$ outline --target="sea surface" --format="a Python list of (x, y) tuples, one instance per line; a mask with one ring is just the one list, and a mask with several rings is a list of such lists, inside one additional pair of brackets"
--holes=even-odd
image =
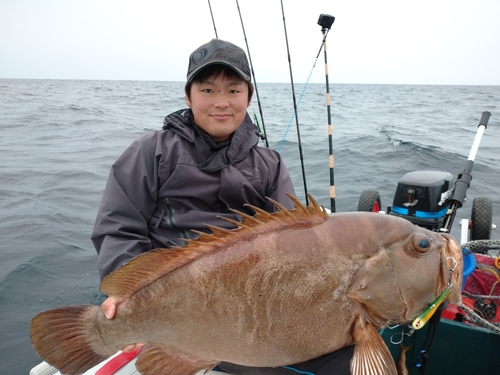
[[(161, 128), (164, 116), (185, 106), (182, 82), (115, 81), (28, 80), (0, 79), (0, 375), (23, 375), (40, 362), (29, 342), (29, 322), (36, 313), (58, 306), (99, 302), (96, 256), (90, 237), (94, 221), (111, 164), (131, 142), (142, 134)], [(381, 194), (383, 208), (391, 204), (398, 181), (405, 173), (417, 170), (437, 170), (450, 172), (455, 177), (463, 170), (476, 134), (482, 111), (489, 111), (492, 115), (476, 156), (467, 202), (458, 211), (451, 233), (460, 238), (460, 219), (470, 217), (473, 197), (487, 197), (493, 201), (493, 222), (500, 224), (500, 86), (458, 86), (330, 84), (330, 119), (333, 129), (334, 183), (336, 191), (335, 205), (338, 212), (355, 211), (362, 190), (375, 189)], [(303, 168), (307, 189), (320, 203), (330, 208), (330, 183), (328, 125), (325, 84), (295, 85), (298, 110), (295, 116), (290, 84), (258, 83), (258, 90), (266, 133), (271, 147), (280, 150), (293, 178), (299, 198), (305, 202)], [(255, 99), (248, 112), (252, 117), (260, 112)], [(500, 239), (499, 229), (491, 235), (496, 240)]]

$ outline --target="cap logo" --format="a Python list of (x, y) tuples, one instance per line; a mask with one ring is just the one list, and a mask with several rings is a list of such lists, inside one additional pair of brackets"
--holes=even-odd
[(242, 62), (236, 59), (230, 57), (223, 53), (218, 52), (222, 50), (227, 52), (232, 53), (238, 50), (237, 48), (233, 48), (229, 47), (226, 43), (219, 41), (215, 40), (207, 47), (203, 47), (199, 49), (193, 54), (192, 59), (193, 63), (197, 65), (201, 65), (210, 58), (212, 58), (220, 60), (224, 60), (233, 65), (236, 65), (243, 69), (246, 69), (246, 66), (242, 66)]
[(230, 49), (225, 43), (217, 40), (213, 40), (209, 46), (205, 46), (197, 50), (193, 56), (193, 62), (197, 64), (201, 64), (210, 57), (216, 52), (220, 50), (225, 50), (229, 52), (235, 49)]

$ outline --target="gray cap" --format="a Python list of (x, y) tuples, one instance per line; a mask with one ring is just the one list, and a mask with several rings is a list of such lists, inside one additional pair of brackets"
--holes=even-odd
[(208, 65), (221, 64), (228, 66), (234, 70), (246, 81), (251, 81), (251, 76), (247, 57), (243, 49), (229, 42), (218, 39), (212, 39), (212, 40), (196, 49), (190, 56), (187, 77), (186, 77), (189, 83), (197, 73)]

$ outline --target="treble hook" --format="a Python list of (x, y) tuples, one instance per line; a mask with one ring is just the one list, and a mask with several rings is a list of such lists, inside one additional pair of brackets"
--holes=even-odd
[[(404, 337), (405, 335), (409, 337), (413, 334), (414, 330), (411, 326), (407, 326), (411, 328), (410, 329), (408, 333), (406, 333), (404, 332), (405, 328), (405, 326), (401, 326), (402, 328), (400, 333), (401, 337), (402, 338), (398, 341), (394, 341), (393, 338), (395, 335), (396, 334), (391, 335), (390, 340), (391, 343), (397, 345), (401, 344), (404, 340)], [(394, 329), (401, 325), (397, 324), (393, 325), (395, 326), (387, 326), (387, 328), (392, 329)]]
[(391, 335), (390, 340), (391, 343), (395, 345), (398, 345), (402, 343), (404, 339), (404, 334), (403, 329), (400, 333), (401, 337), (399, 341), (393, 341), (393, 337), (396, 335)]
[(390, 330), (397, 328), (399, 326), (401, 325), (397, 323), (396, 324), (395, 322), (393, 326), (388, 325), (390, 324), (390, 321), (387, 322), (387, 327), (385, 328), (392, 329)]

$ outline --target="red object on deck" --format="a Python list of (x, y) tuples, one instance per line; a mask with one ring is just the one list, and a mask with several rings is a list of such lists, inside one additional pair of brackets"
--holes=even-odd
[[(473, 254), (475, 258), (476, 264), (475, 269), (468, 275), (464, 284), (464, 289), (462, 298), (463, 304), (473, 310), (484, 319), (491, 322), (500, 322), (500, 299), (497, 298), (500, 296), (500, 257), (494, 257), (478, 254)], [(452, 320), (462, 321), (463, 316), (468, 315), (456, 305), (449, 304), (446, 309), (442, 312), (442, 317)]]
[(94, 375), (111, 375), (113, 374), (136, 357), (142, 348), (140, 348), (130, 352), (122, 352), (110, 360), (99, 369)]
[[(442, 311), (442, 313), (441, 317), (449, 320), (453, 320), (462, 321), (462, 319), (460, 319), (460, 315), (466, 315), (466, 313), (461, 309), (457, 305), (449, 303), (446, 309)], [(474, 308), (474, 300), (470, 299), (471, 298), (462, 297), (462, 303), (466, 305), (468, 307), (472, 309)]]

